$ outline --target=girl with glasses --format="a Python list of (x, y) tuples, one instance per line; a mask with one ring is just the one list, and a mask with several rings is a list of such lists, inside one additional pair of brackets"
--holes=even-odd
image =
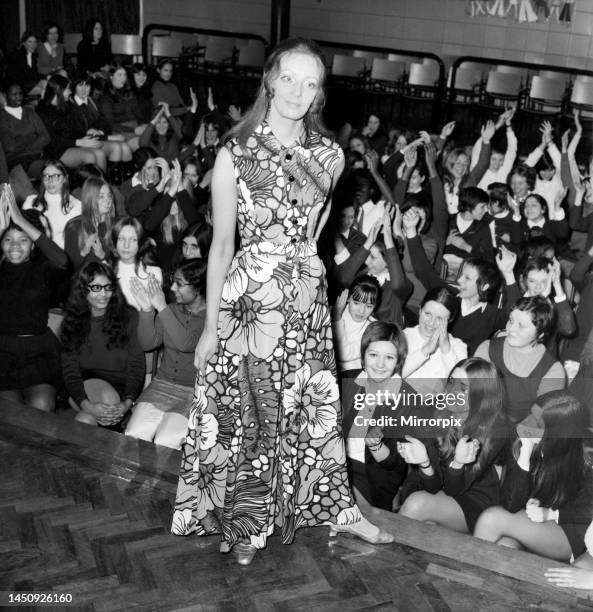
[(66, 307), (61, 336), (62, 346), (62, 364), (64, 383), (72, 404), (78, 411), (76, 420), (90, 425), (98, 425), (121, 431), (124, 425), (124, 419), (142, 388), (145, 376), (145, 357), (137, 337), (138, 315), (126, 302), (113, 271), (108, 265), (98, 261), (90, 261), (84, 265), (76, 276)]
[(60, 160), (49, 160), (44, 163), (41, 175), (42, 180), (40, 190), (37, 195), (33, 194), (26, 199), (23, 205), (23, 210), (34, 209), (42, 213), (47, 222), (47, 228), (52, 239), (60, 248), (64, 248), (64, 230), (68, 221), (81, 214), (81, 202), (70, 194), (68, 174), (66, 168)]
[(48, 312), (51, 292), (54, 284), (65, 277), (68, 263), (66, 254), (45, 235), (39, 213), (31, 210), (20, 212), (9, 188), (3, 186), (4, 198), (0, 191), (0, 206), (8, 200), (8, 208), (0, 218), (0, 400), (11, 400), (50, 412), (54, 412), (56, 388), (61, 385), (60, 350), (58, 341), (48, 326)]
[(204, 327), (205, 315), (206, 263), (199, 259), (191, 259), (180, 264), (171, 276), (171, 289), (175, 298), (175, 303), (167, 305), (164, 292), (153, 278), (149, 281), (146, 288), (136, 279), (132, 279), (132, 290), (141, 307), (138, 334), (143, 351), (151, 351), (162, 346), (162, 358), (156, 375), (138, 399), (124, 434), (173, 448), (179, 449), (186, 434), (196, 372), (194, 361), (195, 348)]

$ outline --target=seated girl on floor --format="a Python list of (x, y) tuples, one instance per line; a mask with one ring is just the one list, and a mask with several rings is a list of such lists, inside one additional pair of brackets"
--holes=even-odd
[(67, 305), (61, 333), (62, 347), (62, 367), (65, 386), (73, 404), (79, 411), (75, 420), (92, 425), (99, 425), (120, 431), (125, 417), (142, 388), (145, 375), (145, 357), (137, 338), (138, 314), (127, 305), (119, 287), (113, 270), (107, 265), (98, 261), (90, 261), (84, 265), (76, 276)]
[(180, 263), (171, 277), (171, 289), (175, 297), (175, 303), (167, 305), (163, 290), (153, 277), (145, 287), (136, 279), (131, 280), (132, 291), (141, 306), (138, 334), (142, 349), (149, 352), (163, 345), (163, 357), (155, 377), (139, 397), (125, 432), (126, 435), (169, 447), (179, 449), (187, 432), (189, 411), (194, 390), (196, 371), (193, 361), (196, 346), (204, 326), (205, 314), (206, 263), (198, 258)]
[(474, 357), (459, 362), (451, 373), (446, 391), (456, 396), (456, 401), (445, 408), (454, 417), (461, 421), (461, 425), (444, 430), (442, 437), (423, 439), (407, 437), (407, 441), (398, 443), (397, 451), (412, 468), (402, 486), (400, 514), (416, 519), (437, 524), (462, 533), (471, 533), (478, 518), (485, 509), (500, 503), (500, 480), (496, 464), (504, 461), (504, 453), (509, 436), (510, 426), (504, 411), (504, 388), (495, 367), (484, 360)]
[(583, 554), (586, 548), (585, 535), (593, 514), (593, 485), (591, 469), (585, 458), (583, 440), (587, 426), (586, 410), (580, 401), (567, 391), (553, 391), (538, 398), (525, 419), (517, 425), (517, 437), (508, 463), (502, 488), (502, 505), (487, 509), (479, 518), (474, 533), (476, 537), (505, 546), (522, 549), (548, 558), (566, 562)]

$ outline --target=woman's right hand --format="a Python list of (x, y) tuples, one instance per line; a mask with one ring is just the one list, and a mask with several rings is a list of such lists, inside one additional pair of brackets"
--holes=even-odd
[(421, 351), (425, 357), (429, 358), (436, 350), (439, 344), (440, 336), (440, 330), (438, 327), (434, 331), (429, 339), (425, 343), (422, 347)]
[(150, 312), (154, 309), (150, 298), (147, 291), (138, 278), (132, 277), (130, 280), (130, 290), (133, 296), (143, 312)]
[(398, 452), (402, 457), (406, 463), (414, 465), (426, 464), (429, 460), (427, 449), (423, 442), (416, 438), (407, 435), (405, 436), (406, 442), (397, 442), (397, 448)]
[(335, 321), (340, 320), (345, 310), (347, 303), (349, 291), (348, 289), (344, 289), (338, 297), (334, 306), (334, 317), (333, 317)]
[(373, 246), (377, 239), (380, 230), (382, 225), (382, 220), (377, 220), (373, 225), (369, 231), (368, 237), (364, 244), (364, 248), (368, 250)]
[(216, 330), (210, 330), (204, 329), (197, 344), (195, 354), (194, 364), (199, 373), (205, 376), (207, 364), (215, 353), (218, 345), (218, 335)]

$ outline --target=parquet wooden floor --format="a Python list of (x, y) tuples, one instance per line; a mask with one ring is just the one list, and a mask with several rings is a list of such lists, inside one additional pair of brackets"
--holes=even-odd
[[(293, 546), (283, 546), (277, 537), (271, 538), (268, 548), (259, 554), (249, 568), (237, 567), (232, 556), (218, 553), (218, 538), (175, 537), (168, 533), (173, 497), (169, 478), (152, 480), (144, 473), (117, 475), (118, 470), (97, 469), (83, 452), (77, 457), (65, 443), (50, 442), (57, 434), (38, 437), (46, 442), (26, 443), (17, 435), (15, 425), (0, 407), (0, 591), (41, 590), (72, 593), (77, 609), (98, 610), (346, 610), (456, 611), (593, 610), (593, 604), (572, 594), (507, 576), (473, 565), (466, 552), (447, 557), (404, 545), (412, 531), (401, 530), (402, 543), (376, 547), (344, 535), (330, 541), (327, 528), (300, 530)], [(96, 431), (77, 424), (68, 434), (73, 440), (81, 431), (88, 438), (87, 450)], [(47, 415), (34, 414), (31, 421), (50, 423)], [(115, 446), (124, 444), (116, 433), (96, 432), (100, 440), (105, 433), (116, 437)], [(67, 431), (71, 423), (57, 424), (56, 431)]]

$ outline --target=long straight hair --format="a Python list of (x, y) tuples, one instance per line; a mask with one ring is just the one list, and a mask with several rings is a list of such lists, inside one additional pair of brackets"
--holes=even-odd
[(441, 457), (447, 462), (453, 458), (458, 441), (465, 435), (480, 442), (480, 449), (476, 461), (465, 468), (472, 472), (481, 473), (494, 459), (492, 449), (497, 445), (496, 440), (503, 437), (507, 438), (510, 430), (510, 425), (504, 409), (505, 403), (505, 388), (495, 366), (482, 358), (472, 357), (463, 360), (454, 366), (452, 371), (458, 368), (465, 370), (469, 384), (469, 410), (467, 418), (461, 427), (448, 429), (447, 435), (437, 440)]
[[(68, 172), (64, 164), (59, 160), (47, 160), (43, 165), (41, 172), (42, 177), (45, 169), (51, 166), (55, 167), (63, 174), (64, 178), (61, 191), (61, 209), (63, 214), (65, 215), (69, 213), (72, 207), (70, 200), (70, 194), (69, 177)], [(45, 185), (42, 179), (38, 195), (32, 205), (43, 213), (47, 212), (47, 203), (45, 199)]]
[[(583, 437), (588, 430), (588, 417), (585, 407), (574, 395), (564, 390), (550, 391), (537, 399), (537, 404), (542, 410), (542, 416), (544, 424), (544, 434), (541, 441), (534, 447), (530, 459), (531, 497), (539, 500), (541, 506), (557, 509), (562, 505), (576, 498), (585, 483), (586, 472), (590, 470), (585, 459)], [(518, 457), (518, 444), (515, 445), (514, 454)]]
[[(83, 185), (81, 195), (81, 227), (78, 240), (79, 250), (84, 247), (89, 236), (93, 234), (100, 234), (99, 237), (105, 247), (110, 237), (111, 229), (115, 215), (115, 204), (113, 198), (111, 209), (106, 217), (102, 222), (99, 210), (99, 197), (101, 189), (106, 185), (111, 193), (111, 186), (101, 178), (88, 177)], [(100, 227), (102, 223), (104, 227)]]
[(318, 45), (313, 41), (302, 38), (290, 38), (281, 42), (272, 52), (264, 64), (262, 80), (254, 103), (247, 111), (242, 119), (228, 131), (224, 138), (225, 142), (236, 137), (240, 146), (245, 150), (248, 138), (252, 135), (256, 127), (262, 123), (268, 114), (270, 102), (274, 94), (272, 83), (279, 73), (281, 59), (291, 53), (305, 53), (315, 58), (320, 68), (320, 89), (303, 120), (308, 131), (318, 132), (325, 136), (331, 135), (325, 126), (322, 119), (322, 111), (325, 101), (324, 85), (326, 74), (323, 55)]

